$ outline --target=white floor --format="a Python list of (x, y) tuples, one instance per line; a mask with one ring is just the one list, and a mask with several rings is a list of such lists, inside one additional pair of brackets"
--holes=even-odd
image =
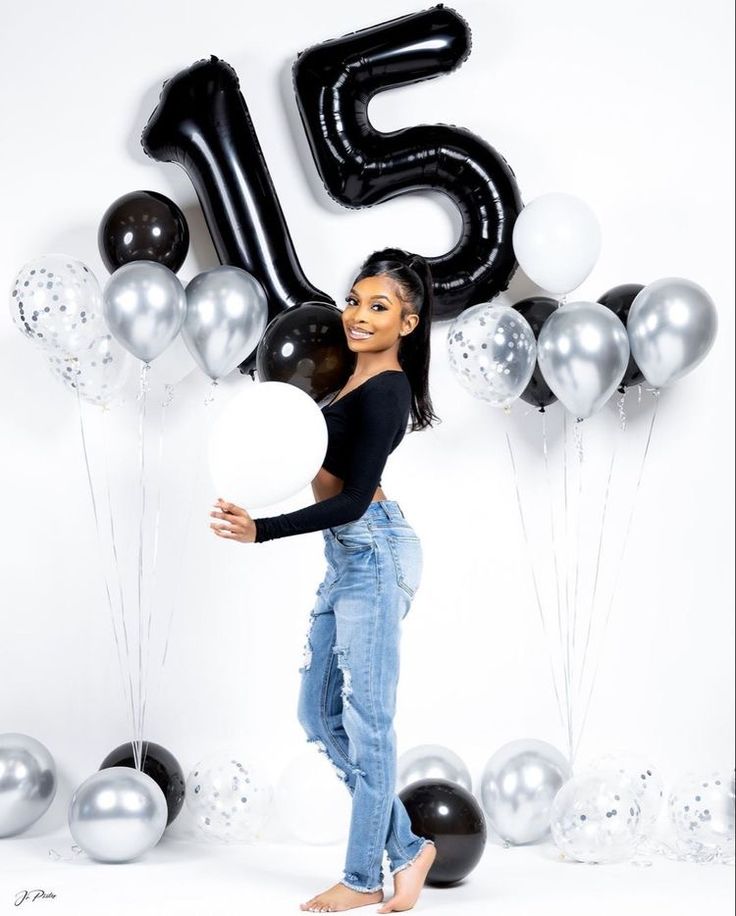
[[(342, 845), (316, 847), (268, 843), (234, 846), (219, 846), (165, 835), (160, 844), (139, 861), (120, 865), (99, 864), (75, 852), (67, 829), (43, 834), (37, 829), (33, 834), (0, 840), (0, 913), (27, 913), (33, 916), (144, 914), (202, 916), (213, 914), (299, 914), (298, 904), (339, 879), (344, 849)], [(657, 857), (643, 860), (643, 864), (585, 865), (564, 861), (552, 843), (507, 849), (489, 842), (481, 863), (463, 884), (447, 889), (426, 888), (415, 913), (478, 916), (587, 915), (646, 916), (719, 916), (734, 912), (734, 870), (726, 865), (679, 862)], [(39, 889), (55, 895), (16, 903), (19, 892)], [(358, 912), (373, 912), (377, 907), (365, 907)], [(384, 891), (391, 893), (389, 877)], [(54, 860), (48, 850), (62, 857)]]

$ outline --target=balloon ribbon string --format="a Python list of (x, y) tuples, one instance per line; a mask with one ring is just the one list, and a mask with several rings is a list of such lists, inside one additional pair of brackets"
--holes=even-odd
[[(542, 415), (541, 430), (546, 482), (549, 510), (550, 533), (552, 548), (553, 564), (556, 588), (557, 622), (558, 636), (560, 648), (560, 664), (564, 664), (564, 653), (562, 631), (562, 616), (561, 583), (559, 567), (559, 547), (555, 519), (553, 495), (553, 489), (551, 479), (547, 430), (547, 415), (545, 411)], [(550, 653), (553, 657), (552, 647), (550, 644)], [(560, 703), (560, 712), (562, 716)]]
[(137, 590), (138, 606), (138, 724), (139, 760), (142, 753), (143, 739), (141, 715), (142, 707), (142, 691), (143, 669), (142, 649), (143, 627), (142, 617), (143, 613), (144, 559), (144, 532), (146, 509), (145, 470), (145, 424), (148, 381), (149, 363), (143, 363), (140, 370), (139, 404), (139, 427), (138, 431), (140, 508), (139, 521)]
[(610, 503), (610, 494), (613, 475), (620, 443), (626, 426), (625, 415), (625, 402), (626, 394), (625, 392), (617, 402), (619, 417), (619, 421), (610, 460), (604, 497), (600, 524), (592, 594), (589, 604), (588, 621), (587, 629), (578, 681), (576, 689), (578, 696), (582, 696), (582, 688), (589, 650), (593, 619), (595, 613), (603, 548), (605, 538), (608, 507)]
[(568, 496), (568, 462), (567, 458), (568, 446), (568, 415), (565, 409), (563, 417), (563, 500), (565, 553), (564, 558), (564, 584), (565, 612), (564, 635), (565, 648), (563, 656), (566, 706), (567, 717), (568, 759), (572, 767), (572, 754), (573, 750), (572, 735), (572, 716), (571, 693), (570, 664), (570, 595), (569, 591), (570, 569), (569, 503)]
[[(161, 510), (161, 499), (163, 471), (163, 448), (166, 426), (167, 409), (173, 399), (174, 385), (167, 385), (165, 398), (161, 406), (157, 455), (156, 506), (154, 517), (153, 547), (151, 567), (150, 584), (147, 605), (147, 624), (146, 653), (143, 700), (141, 718), (142, 726), (144, 732), (148, 692), (151, 646), (151, 636), (153, 609), (156, 588)], [(143, 756), (143, 765), (146, 761), (147, 748)]]
[[(545, 641), (549, 648), (550, 644), (547, 632), (536, 572), (533, 560), (533, 555), (527, 529), (520, 490), (519, 477), (509, 434), (507, 430), (505, 435), (513, 472), (516, 496), (524, 539), (532, 577), (536, 600)], [(562, 706), (556, 682), (555, 673), (550, 653), (550, 665), (553, 686), (560, 716), (561, 723), (564, 727), (562, 712)]]
[[(621, 572), (631, 530), (632, 522), (637, 504), (646, 462), (650, 449), (654, 427), (658, 412), (660, 393), (659, 389), (652, 389), (655, 400), (654, 406), (639, 470), (633, 498), (622, 545), (618, 560), (612, 589), (602, 630), (601, 641), (605, 635), (618, 588)], [(599, 652), (591, 681), (578, 740), (585, 726), (596, 681), (600, 660), (601, 653)]]
[[(77, 381), (76, 389), (81, 439), (86, 472), (93, 512), (98, 550), (103, 567), (103, 576), (106, 595), (118, 660), (125, 704), (130, 700), (131, 704), (131, 722), (134, 733), (135, 727), (135, 715), (132, 705), (132, 681), (130, 698), (126, 693), (123, 662), (115, 615), (102, 543), (100, 519), (93, 483), (81, 399), (79, 388)], [(117, 557), (114, 558), (117, 566)], [(121, 604), (121, 615), (123, 610)]]

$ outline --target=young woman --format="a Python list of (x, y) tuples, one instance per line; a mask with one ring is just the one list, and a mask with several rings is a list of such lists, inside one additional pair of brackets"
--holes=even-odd
[(413, 431), (430, 426), (435, 417), (427, 389), (432, 305), (431, 280), (426, 260), (397, 249), (386, 249), (369, 256), (354, 282), (341, 317), (349, 348), (355, 355), (354, 370), (343, 390), (322, 410), (328, 427), (328, 446), (324, 464), (312, 482), (316, 504), (287, 514), (254, 519), (243, 509), (220, 499), (211, 515), (222, 523), (210, 523), (217, 536), (251, 543), (322, 529), (328, 569), (311, 613), (299, 701), (299, 719), (308, 736), (329, 757), (352, 796), (352, 812), (344, 876), (340, 882), (300, 906), (308, 912), (337, 912), (383, 901), (383, 850), (387, 852), (394, 883), (394, 896), (377, 910), (381, 913), (408, 910), (415, 904), (436, 854), (433, 841), (413, 834), (407, 811), (395, 792), (396, 746), (393, 724), (399, 668), (399, 629), (420, 583), (423, 562), (421, 542), (396, 501), (387, 499), (380, 480), (388, 456), (402, 440), (411, 413)]

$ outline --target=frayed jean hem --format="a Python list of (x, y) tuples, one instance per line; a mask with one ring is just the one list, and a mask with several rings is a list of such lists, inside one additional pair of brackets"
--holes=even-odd
[(358, 886), (349, 882), (344, 879), (341, 879), (340, 883), (352, 890), (362, 893), (373, 893), (383, 889), (383, 883), (379, 884), (374, 887), (370, 888), (366, 888)]
[(435, 842), (429, 839), (425, 839), (415, 856), (406, 862), (390, 871), (391, 875), (394, 875), (403, 870), (414, 863), (425, 847), (429, 845), (436, 846)]

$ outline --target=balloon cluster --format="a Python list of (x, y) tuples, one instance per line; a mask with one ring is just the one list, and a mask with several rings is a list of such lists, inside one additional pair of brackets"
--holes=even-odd
[[(596, 301), (559, 302), (547, 296), (532, 296), (512, 305), (483, 303), (467, 310), (452, 323), (447, 336), (450, 364), (461, 384), (476, 396), (506, 409), (517, 397), (542, 410), (558, 399), (578, 419), (586, 419), (601, 409), (614, 392), (645, 381), (656, 389), (672, 384), (700, 364), (713, 344), (717, 329), (717, 313), (712, 299), (696, 282), (678, 278), (665, 278), (644, 286), (625, 283), (606, 292)], [(566, 194), (546, 194), (527, 204), (514, 225), (513, 244), (519, 263), (530, 278), (550, 293), (566, 296), (588, 276), (600, 252), (600, 230), (594, 215), (583, 201)]]

